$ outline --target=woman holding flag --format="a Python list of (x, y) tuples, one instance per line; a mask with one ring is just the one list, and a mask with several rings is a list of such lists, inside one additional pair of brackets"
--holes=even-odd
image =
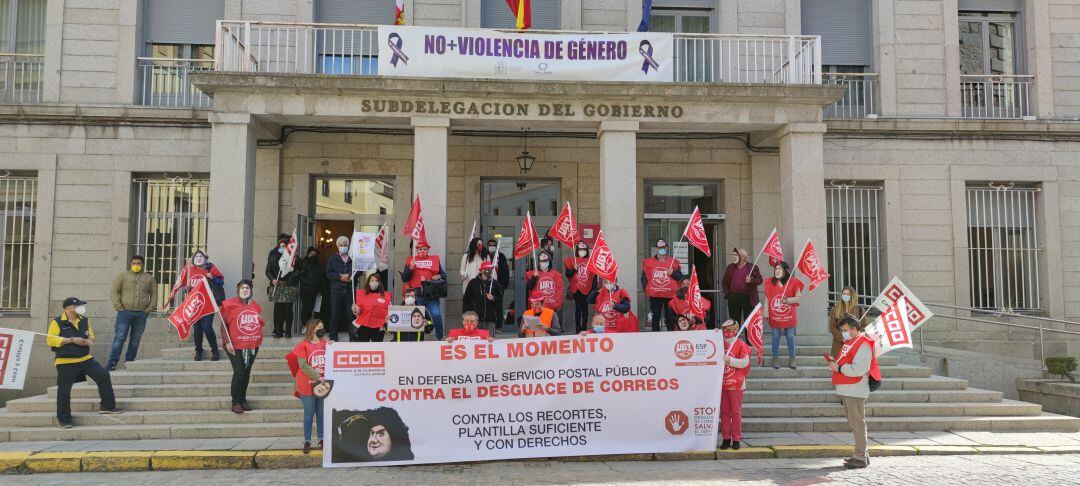
[[(224, 296), (223, 284), (224, 280), (223, 274), (208, 259), (207, 255), (201, 250), (196, 250), (193, 254), (188, 265), (184, 267), (169, 297), (170, 303), (175, 294), (182, 289), (189, 292), (198, 285), (203, 278), (208, 280), (214, 299), (220, 302)], [(220, 358), (214, 327), (214, 315), (210, 314), (200, 319), (193, 327), (193, 340), (195, 347), (194, 361), (201, 361), (203, 357), (203, 341), (204, 335), (211, 349), (211, 360), (217, 362)]]
[(269, 299), (274, 303), (273, 319), (274, 323), (274, 338), (292, 337), (293, 317), (293, 303), (298, 299), (300, 274), (294, 269), (297, 248), (295, 240), (291, 235), (283, 233), (278, 236), (278, 244), (269, 252), (265, 269), (265, 274), (271, 285), (267, 290)]
[(569, 298), (573, 299), (575, 305), (574, 309), (575, 327), (576, 332), (581, 333), (587, 329), (589, 309), (587, 298), (597, 284), (595, 275), (588, 269), (589, 251), (588, 244), (583, 241), (577, 241), (575, 255), (564, 259), (565, 274), (569, 283), (567, 293)]
[(795, 329), (797, 325), (797, 309), (799, 305), (799, 295), (804, 287), (802, 281), (791, 275), (791, 269), (787, 262), (781, 261), (774, 266), (774, 276), (765, 282), (765, 293), (768, 306), (768, 321), (772, 335), (772, 366), (775, 370), (780, 368), (778, 355), (780, 338), (782, 334), (786, 341), (788, 353), (788, 367), (796, 370), (795, 357)]
[(744, 341), (737, 339), (740, 330), (737, 321), (729, 319), (721, 325), (725, 350), (724, 363), (724, 374), (722, 386), (721, 409), (721, 418), (722, 440), (720, 449), (725, 450), (729, 448), (740, 450), (742, 412), (742, 401), (745, 388), (745, 381), (749, 372), (751, 349)]
[(482, 263), (490, 259), (490, 255), (482, 240), (478, 237), (474, 237), (470, 240), (468, 249), (462, 257), (459, 269), (459, 275), (461, 278), (463, 296), (467, 286), (471, 280), (477, 277), (480, 272), (480, 267)]
[(631, 310), (631, 303), (629, 295), (625, 290), (617, 286), (614, 281), (604, 279), (601, 288), (593, 290), (588, 297), (588, 303), (593, 304), (596, 312), (604, 318), (605, 326), (605, 332), (609, 333), (630, 332), (638, 332), (637, 318)]

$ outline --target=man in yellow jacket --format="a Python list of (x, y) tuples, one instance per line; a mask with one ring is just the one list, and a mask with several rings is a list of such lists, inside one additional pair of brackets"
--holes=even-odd
[(88, 319), (85, 315), (85, 306), (86, 302), (74, 297), (68, 297), (63, 303), (63, 312), (49, 322), (47, 345), (51, 347), (56, 355), (55, 364), (57, 371), (57, 400), (56, 411), (60, 428), (67, 429), (73, 427), (70, 406), (70, 393), (73, 385), (89, 377), (96, 383), (101, 401), (98, 412), (102, 414), (118, 414), (124, 411), (116, 407), (114, 393), (108, 371), (93, 359), (90, 351), (94, 341), (94, 334)]

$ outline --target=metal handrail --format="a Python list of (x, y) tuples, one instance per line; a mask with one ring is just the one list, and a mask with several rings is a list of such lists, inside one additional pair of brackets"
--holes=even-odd
[(963, 78), (1006, 78), (1029, 79), (1034, 79), (1036, 75), (1006, 74), (977, 75), (967, 75), (965, 74), (960, 76)]
[(42, 58), (45, 56), (42, 54), (38, 54), (18, 53), (0, 52), (0, 56), (7, 57), (19, 57), (38, 58)]

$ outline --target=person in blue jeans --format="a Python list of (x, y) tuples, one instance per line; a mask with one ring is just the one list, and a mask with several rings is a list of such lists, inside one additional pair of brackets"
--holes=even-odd
[(135, 361), (149, 313), (153, 311), (157, 296), (157, 284), (153, 276), (143, 271), (144, 258), (138, 254), (131, 258), (129, 268), (115, 277), (110, 294), (110, 299), (116, 312), (115, 331), (107, 366), (108, 371), (114, 371), (119, 363), (125, 342), (129, 339), (125, 362)]

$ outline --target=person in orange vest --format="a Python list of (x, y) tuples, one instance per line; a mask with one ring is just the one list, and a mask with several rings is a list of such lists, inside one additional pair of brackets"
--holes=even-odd
[(475, 312), (467, 311), (462, 314), (462, 328), (454, 329), (450, 330), (446, 339), (449, 344), (458, 340), (486, 340), (490, 342), (495, 341), (488, 330), (478, 328), (479, 318)]
[[(556, 336), (561, 334), (561, 328), (558, 314), (552, 309), (545, 305), (545, 298), (540, 292), (533, 292), (529, 300), (530, 307), (523, 313), (522, 322), (518, 335), (520, 337)], [(529, 324), (534, 318), (539, 321), (539, 326), (530, 326)]]
[(405, 289), (416, 289), (416, 304), (425, 307), (434, 324), (437, 340), (443, 340), (444, 330), (439, 299), (429, 299), (423, 297), (421, 283), (425, 281), (446, 282), (446, 275), (438, 256), (429, 254), (430, 246), (425, 242), (421, 242), (416, 245), (416, 255), (411, 257), (407, 258), (404, 269), (401, 273), (402, 280), (405, 284)]
[(247, 390), (253, 365), (263, 339), (263, 328), (266, 324), (261, 317), (262, 308), (253, 298), (253, 283), (245, 278), (237, 284), (236, 297), (224, 301), (221, 306), (221, 313), (224, 321), (222, 337), (223, 346), (232, 365), (233, 373), (231, 385), (232, 411), (238, 415), (252, 410), (246, 399)]
[(725, 355), (724, 360), (725, 366), (722, 386), (721, 413), (722, 442), (719, 449), (724, 450), (730, 448), (736, 450), (740, 449), (742, 422), (742, 403), (745, 384), (749, 371), (751, 348), (743, 341), (737, 338), (739, 323), (732, 319), (728, 319), (721, 326), (723, 336)]
[[(665, 314), (665, 306), (675, 295), (678, 286), (683, 277), (679, 263), (669, 258), (666, 240), (658, 239), (656, 243), (656, 251), (654, 256), (644, 259), (642, 263), (641, 284), (648, 298), (652, 331), (656, 332), (661, 330), (660, 323)], [(674, 323), (666, 323), (668, 330), (674, 330)]]
[(629, 294), (614, 282), (604, 279), (602, 287), (593, 289), (588, 298), (588, 303), (593, 304), (595, 310), (605, 319), (605, 332), (609, 333), (628, 332), (638, 332), (638, 324), (636, 315), (632, 312)]
[(855, 445), (853, 457), (846, 459), (844, 465), (850, 469), (866, 468), (869, 464), (869, 458), (867, 450), (867, 430), (865, 418), (865, 406), (871, 387), (871, 381), (880, 382), (881, 376), (876, 357), (876, 343), (872, 338), (861, 331), (856, 317), (848, 315), (840, 320), (840, 330), (845, 342), (839, 353), (829, 361), (829, 367), (833, 372), (832, 381), (843, 405), (848, 424), (853, 431)]
[(571, 299), (575, 302), (574, 313), (575, 330), (579, 333), (585, 331), (588, 323), (589, 305), (587, 301), (588, 295), (596, 285), (596, 276), (588, 269), (589, 251), (588, 245), (583, 241), (579, 241), (576, 245), (575, 255), (564, 259), (564, 271), (569, 283), (567, 291), (569, 301)]
[(541, 251), (538, 255), (538, 269), (525, 272), (526, 288), (526, 294), (532, 295), (538, 292), (544, 299), (544, 306), (560, 314), (563, 305), (565, 284), (562, 275), (553, 268), (551, 254), (546, 251)]
[(392, 294), (383, 287), (378, 273), (373, 273), (368, 276), (364, 288), (356, 290), (351, 310), (356, 317), (349, 329), (350, 342), (382, 342), (384, 338), (384, 329), (392, 300)]

